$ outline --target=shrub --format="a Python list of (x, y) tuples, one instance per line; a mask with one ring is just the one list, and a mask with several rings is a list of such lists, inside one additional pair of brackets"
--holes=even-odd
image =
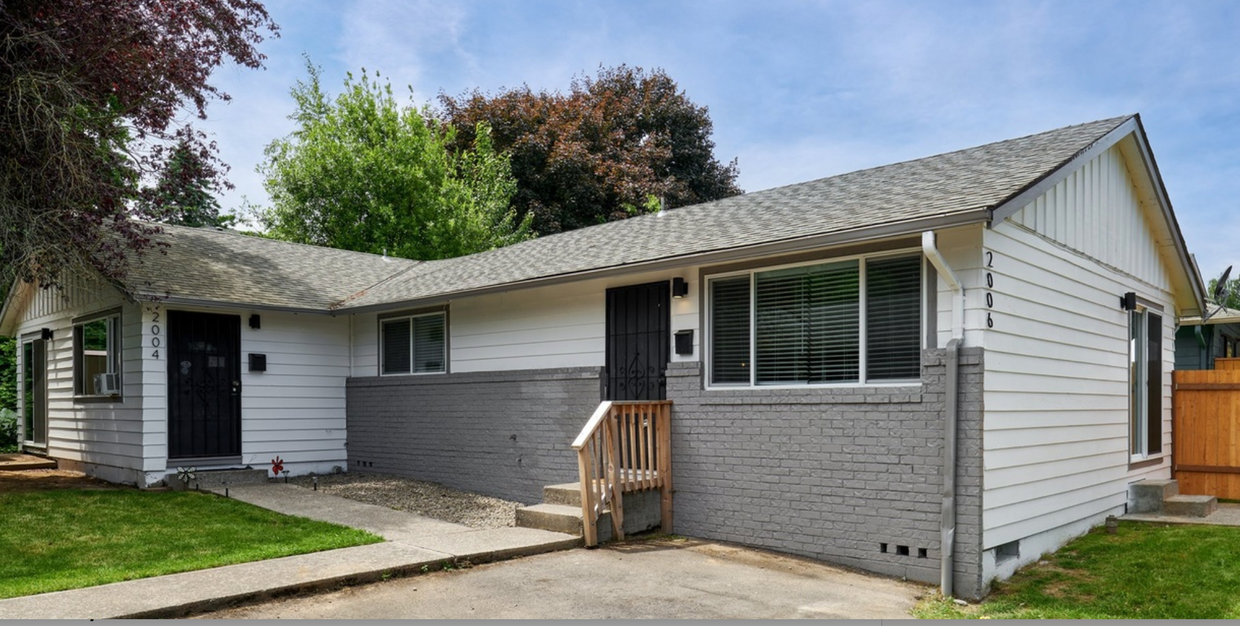
[(6, 408), (0, 408), (0, 453), (9, 453), (18, 451), (18, 415), (16, 412)]

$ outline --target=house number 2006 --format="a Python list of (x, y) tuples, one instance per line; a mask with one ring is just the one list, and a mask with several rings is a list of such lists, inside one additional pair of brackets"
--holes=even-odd
[[(993, 268), (994, 254), (992, 251), (985, 251), (984, 254), (986, 261), (986, 270)], [(994, 296), (991, 291), (987, 291), (985, 294), (986, 307), (989, 309), (994, 307)], [(987, 271), (985, 277), (987, 289), (994, 289), (994, 277), (992, 272)], [(988, 310), (986, 314), (986, 322), (987, 328), (994, 328), (994, 321), (992, 312)]]
[(153, 349), (151, 357), (155, 359), (160, 359), (160, 350), (162, 343), (161, 334), (162, 330), (160, 322), (160, 312), (156, 310), (152, 312), (152, 320), (149, 329), (152, 336), (151, 344)]

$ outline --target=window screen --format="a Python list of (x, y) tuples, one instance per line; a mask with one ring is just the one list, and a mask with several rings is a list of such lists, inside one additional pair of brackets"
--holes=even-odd
[(446, 316), (443, 312), (385, 320), (381, 322), (382, 335), (381, 339), (382, 347), (381, 374), (437, 373), (446, 372)]
[(867, 380), (915, 379), (920, 377), (921, 257), (902, 257), (867, 261), (866, 270), (867, 296), (866, 326), (867, 344)]
[(711, 354), (711, 382), (717, 384), (741, 383), (749, 384), (750, 377), (750, 276), (715, 280), (711, 282), (711, 329), (712, 333)]
[(432, 315), (413, 318), (413, 339), (414, 371), (419, 373), (445, 372), (445, 342), (444, 315)]
[(382, 325), (382, 346), (383, 350), (382, 359), (382, 374), (388, 374), (411, 373), (411, 334), (410, 330), (411, 320), (406, 318), (396, 320), (384, 321)]

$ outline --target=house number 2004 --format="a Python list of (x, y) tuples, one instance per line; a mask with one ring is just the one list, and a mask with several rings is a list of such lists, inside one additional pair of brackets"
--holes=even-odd
[[(994, 289), (994, 277), (992, 272), (986, 271), (985, 275), (986, 285), (988, 290), (985, 294), (986, 307), (990, 309), (994, 307), (994, 294), (989, 289)], [(986, 261), (985, 265), (987, 270), (993, 268), (994, 254), (992, 251), (985, 251), (984, 254)], [(994, 328), (994, 321), (992, 312), (988, 310), (986, 314), (986, 322), (987, 328)]]
[(152, 320), (149, 329), (152, 336), (151, 345), (153, 349), (151, 357), (155, 359), (160, 359), (160, 349), (162, 345), (160, 317), (160, 312), (156, 310), (152, 312)]

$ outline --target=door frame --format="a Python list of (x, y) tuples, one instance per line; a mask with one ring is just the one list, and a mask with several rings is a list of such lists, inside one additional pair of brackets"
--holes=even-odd
[[(165, 309), (165, 327), (167, 335), (165, 351), (167, 356), (166, 378), (167, 398), (166, 421), (167, 460), (171, 463), (202, 465), (228, 465), (240, 463), (242, 459), (243, 436), (242, 425), (242, 394), (241, 377), (243, 370), (241, 346), (241, 314), (176, 309), (170, 310)], [(178, 363), (177, 352), (180, 341), (180, 335), (186, 331), (176, 319), (186, 315), (191, 316), (214, 316), (224, 318), (232, 318), (236, 332), (230, 339), (231, 346), (234, 357), (232, 371), (235, 375), (236, 391), (232, 399), (234, 418), (231, 425), (231, 434), (235, 452), (220, 455), (190, 456), (174, 456), (173, 427), (175, 405), (174, 396), (177, 392), (178, 386), (175, 382)]]
[[(46, 449), (48, 436), (48, 397), (49, 389), (47, 371), (49, 342), (41, 330), (26, 334), (19, 338), (18, 347), (22, 377), (21, 394), (21, 411), (19, 417), (22, 421), (22, 446)], [(27, 369), (35, 355), (39, 352), (41, 347), (42, 357), (41, 370), (41, 388), (35, 390), (29, 380)], [(33, 391), (35, 404), (31, 416), (27, 419), (27, 411), (32, 400), (30, 395)], [(32, 437), (32, 430), (42, 435), (39, 440)], [(31, 359), (26, 354), (29, 346)]]

